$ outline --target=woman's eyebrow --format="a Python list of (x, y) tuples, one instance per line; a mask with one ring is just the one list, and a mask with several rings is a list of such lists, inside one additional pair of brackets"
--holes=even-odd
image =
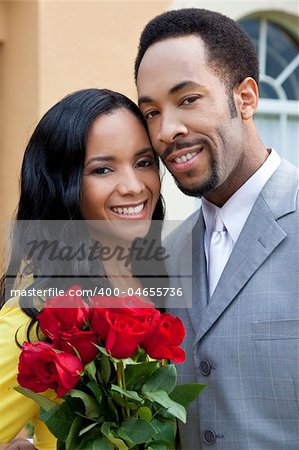
[[(115, 161), (117, 158), (116, 156), (110, 155), (100, 155), (93, 157), (88, 160), (87, 159), (86, 166), (93, 162), (111, 161)], [(134, 156), (141, 156), (149, 152), (153, 153), (153, 151), (152, 147), (146, 147), (137, 151)]]
[(88, 165), (93, 162), (96, 161), (96, 162), (107, 161), (112, 161), (116, 159), (115, 156), (109, 155), (105, 155), (101, 156), (96, 156), (91, 158), (87, 160), (86, 165)]

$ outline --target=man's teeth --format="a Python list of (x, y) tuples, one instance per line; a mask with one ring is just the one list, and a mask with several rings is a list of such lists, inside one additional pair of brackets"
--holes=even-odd
[(140, 213), (143, 209), (145, 204), (143, 203), (139, 205), (134, 207), (115, 207), (111, 208), (113, 212), (118, 213), (116, 214), (132, 215), (136, 215)]
[(185, 155), (180, 156), (182, 157), (175, 158), (175, 160), (173, 160), (177, 163), (182, 163), (188, 161), (193, 158), (196, 154), (196, 152), (191, 152), (193, 153), (188, 153)]

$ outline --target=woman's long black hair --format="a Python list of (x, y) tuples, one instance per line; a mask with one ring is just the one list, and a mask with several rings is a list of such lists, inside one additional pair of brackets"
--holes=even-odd
[[(34, 223), (34, 233), (42, 240), (48, 241), (57, 237), (57, 229), (59, 236), (59, 245), (65, 245), (71, 238), (86, 240), (86, 230), (74, 232), (74, 221), (83, 221), (80, 209), (81, 187), (87, 139), (92, 124), (100, 115), (112, 113), (119, 108), (124, 108), (131, 112), (146, 129), (146, 124), (138, 107), (128, 98), (122, 94), (105, 89), (85, 89), (68, 95), (51, 108), (41, 119), (31, 137), (25, 151), (21, 173), (20, 198), (16, 215), (16, 226), (13, 234), (11, 258), (6, 272), (1, 280), (1, 305), (3, 305), (8, 294), (23, 270), (33, 278), (30, 287), (39, 288), (57, 286), (57, 272), (53, 273), (46, 263), (33, 257), (25, 265), (26, 255), (22, 242), (27, 241), (33, 229), (30, 224)], [(88, 278), (91, 272), (91, 263), (86, 259), (81, 261), (74, 258), (68, 262), (68, 270), (74, 279), (87, 277), (87, 287), (95, 282)], [(160, 224), (164, 217), (163, 199), (160, 195), (152, 217), (156, 223)], [(154, 268), (150, 265), (148, 281), (149, 286), (151, 278), (158, 274), (163, 278), (167, 278), (163, 262), (159, 262)], [(32, 318), (36, 317), (37, 311), (33, 306), (27, 307), (26, 296), (20, 299), (21, 308)], [(157, 246), (161, 245), (161, 225), (157, 225), (154, 233)], [(65, 290), (70, 282), (69, 277), (65, 282), (63, 277), (59, 277), (62, 286)], [(95, 272), (105, 279), (104, 267), (98, 267)], [(58, 221), (54, 232), (48, 221)], [(132, 269), (134, 275), (134, 263), (132, 259)], [(101, 264), (97, 261), (93, 264)], [(63, 224), (61, 229), (59, 223)]]

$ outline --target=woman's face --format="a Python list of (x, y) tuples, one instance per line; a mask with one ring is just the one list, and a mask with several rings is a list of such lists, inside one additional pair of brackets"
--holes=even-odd
[(160, 179), (152, 148), (146, 131), (141, 123), (131, 112), (124, 108), (120, 108), (110, 114), (98, 116), (90, 130), (87, 142), (82, 184), (81, 214), (85, 220), (102, 220), (109, 221), (122, 220), (123, 224), (130, 224), (131, 232), (136, 224), (136, 238), (141, 233), (140, 226), (142, 221), (147, 229), (142, 231), (142, 235), (147, 233), (149, 225), (145, 223), (151, 220), (160, 192)]

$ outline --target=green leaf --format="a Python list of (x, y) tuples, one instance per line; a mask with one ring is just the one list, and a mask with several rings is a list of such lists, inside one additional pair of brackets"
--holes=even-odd
[(91, 391), (95, 397), (98, 403), (101, 403), (103, 397), (103, 393), (101, 388), (97, 382), (92, 380), (93, 381), (89, 381), (86, 385)]
[(103, 392), (101, 388), (98, 383), (94, 381), (89, 381), (86, 386), (88, 387), (93, 394), (98, 404), (99, 409), (101, 413), (105, 412), (107, 403), (105, 397), (103, 396)]
[(118, 436), (119, 436), (125, 440), (129, 440), (129, 443), (140, 444), (146, 443), (149, 440), (156, 434), (155, 428), (148, 422), (144, 420), (135, 418), (131, 418), (123, 421), (120, 427), (117, 431)]
[(126, 385), (128, 389), (132, 389), (137, 390), (141, 388), (146, 380), (148, 379), (150, 375), (158, 369), (160, 363), (156, 362), (148, 362), (132, 365), (127, 366), (125, 370), (125, 375)]
[(175, 441), (177, 429), (176, 419), (175, 418), (169, 419), (159, 419), (155, 416), (151, 423), (154, 428), (155, 428), (156, 432), (155, 437), (155, 441), (161, 441), (165, 442), (170, 445), (174, 448)]
[[(113, 400), (109, 395), (107, 399), (108, 403), (106, 419), (114, 421), (118, 422), (119, 418), (118, 410), (116, 406), (113, 401)], [(109, 416), (109, 419), (108, 418)]]
[(166, 411), (171, 414), (175, 417), (176, 417), (184, 423), (186, 423), (186, 409), (181, 405), (172, 400), (165, 391), (158, 391), (154, 392), (144, 392), (144, 395), (150, 400), (156, 402), (168, 410)]
[(85, 373), (90, 376), (90, 378), (94, 380), (95, 381), (97, 381), (96, 376), (96, 366), (94, 361), (91, 361), (91, 362), (86, 365), (85, 364), (84, 371)]
[(85, 408), (85, 413), (87, 417), (93, 418), (97, 418), (100, 414), (99, 406), (98, 405), (95, 399), (88, 394), (82, 391), (75, 389), (71, 389), (73, 390), (69, 391), (68, 396), (69, 396), (73, 398), (78, 398), (82, 400), (84, 404)]
[(128, 450), (129, 447), (126, 444), (123, 440), (116, 437), (115, 437), (111, 428), (116, 426), (115, 425), (114, 423), (105, 422), (102, 426), (101, 429), (101, 431), (111, 443), (113, 443), (116, 448), (120, 450)]
[(196, 399), (199, 394), (206, 386), (206, 385), (196, 383), (193, 383), (189, 384), (185, 384), (176, 386), (170, 394), (169, 396), (171, 399), (185, 407), (187, 407), (192, 401)]
[(171, 363), (170, 365), (162, 366), (157, 369), (146, 381), (142, 388), (142, 391), (145, 392), (166, 391), (164, 392), (170, 393), (174, 388), (176, 384), (177, 380), (177, 374), (175, 366)]
[(106, 348), (98, 345), (94, 344), (97, 349), (103, 354), (108, 357), (112, 357), (111, 356), (107, 351)]
[(98, 429), (97, 432), (94, 436), (86, 436), (79, 442), (81, 443), (76, 443), (76, 446), (72, 449), (75, 450), (115, 450), (114, 446), (105, 436), (101, 435), (99, 436), (100, 431)]
[(79, 433), (81, 424), (82, 424), (82, 418), (78, 416), (76, 416), (70, 428), (65, 444), (65, 450), (74, 450), (74, 449), (78, 440)]
[(80, 436), (84, 435), (86, 433), (92, 429), (96, 426), (98, 426), (98, 422), (95, 422), (91, 424), (84, 428), (80, 430), (79, 435)]
[(76, 416), (74, 405), (69, 401), (61, 404), (47, 411), (42, 411), (40, 415), (41, 420), (45, 422), (50, 431), (61, 441), (65, 442)]
[(168, 410), (157, 403), (154, 403), (153, 406), (153, 410), (155, 411), (155, 415), (156, 415), (162, 418), (169, 420), (174, 418), (173, 414), (169, 413)]
[(137, 413), (140, 419), (146, 420), (146, 421), (150, 422), (152, 419), (152, 412), (150, 408), (145, 406), (142, 406), (138, 408)]
[(48, 411), (53, 408), (57, 407), (57, 402), (55, 402), (51, 400), (40, 394), (38, 394), (34, 392), (29, 389), (21, 387), (22, 386), (18, 386), (13, 389), (20, 393), (33, 400), (42, 408), (46, 411)]
[(168, 444), (163, 441), (156, 441), (156, 440), (152, 442), (145, 447), (146, 450), (173, 450), (174, 448), (174, 446)]
[(115, 448), (114, 444), (107, 439), (105, 436), (98, 438), (94, 441), (87, 442), (87, 443), (82, 450), (114, 450)]
[(115, 403), (120, 406), (123, 407), (127, 406), (126, 405), (126, 402), (124, 398), (120, 393), (116, 392), (110, 391), (110, 395), (114, 402)]
[(100, 365), (99, 369), (103, 383), (106, 384), (108, 383), (111, 375), (111, 365), (109, 357), (103, 354), (102, 353), (100, 360)]
[(122, 388), (117, 385), (112, 384), (111, 386), (111, 390), (114, 391), (115, 391), (139, 403), (144, 401), (143, 400), (140, 396), (139, 396), (137, 392), (128, 390)]
[(94, 344), (97, 349), (104, 355), (109, 358), (109, 360), (115, 363), (123, 361), (122, 362), (126, 361), (124, 359), (120, 359), (112, 357), (110, 353), (105, 349), (107, 348)]

